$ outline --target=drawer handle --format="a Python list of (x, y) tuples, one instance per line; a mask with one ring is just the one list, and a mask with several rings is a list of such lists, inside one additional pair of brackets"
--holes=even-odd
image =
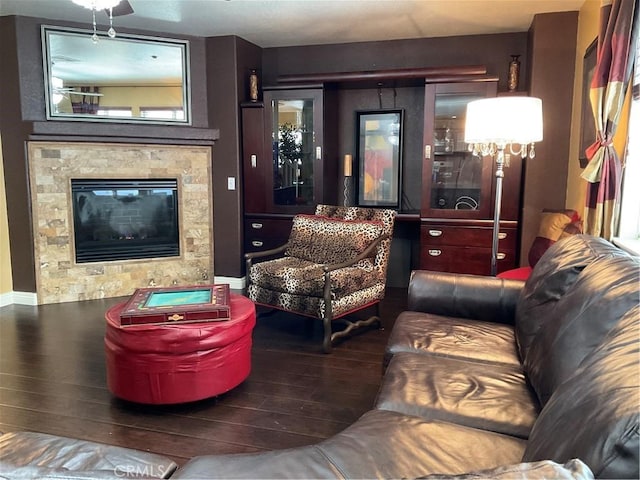
[(498, 238), (501, 240), (507, 238), (507, 233), (503, 232), (499, 232), (498, 234)]
[(264, 226), (263, 225), (262, 223), (252, 223), (251, 226), (252, 228), (256, 229), (260, 229)]
[(497, 260), (502, 260), (506, 258), (506, 254), (504, 253), (497, 253), (496, 258), (497, 256)]
[(433, 237), (439, 237), (441, 236), (443, 232), (441, 230), (437, 230), (433, 229), (431, 230), (429, 230), (429, 235)]
[(442, 253), (442, 251), (438, 249), (432, 249), (428, 250), (429, 255), (436, 257), (441, 255)]
[(252, 246), (257, 247), (262, 247), (264, 242), (255, 240), (253, 241), (252, 242)]

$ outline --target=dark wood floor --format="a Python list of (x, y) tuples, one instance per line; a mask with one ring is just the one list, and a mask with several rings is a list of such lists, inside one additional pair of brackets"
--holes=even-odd
[(251, 452), (292, 447), (311, 444), (339, 432), (372, 407), (381, 379), (383, 351), (394, 319), (406, 307), (406, 289), (389, 289), (381, 308), (383, 330), (369, 329), (338, 344), (331, 355), (321, 354), (321, 328), (319, 320), (308, 326), (309, 320), (279, 312), (260, 316), (254, 334), (252, 373), (246, 381), (229, 393), (207, 400), (174, 406), (150, 406), (133, 404), (114, 398), (107, 389), (103, 343), (104, 311), (123, 298), (30, 307), (15, 305), (0, 308), (0, 431), (27, 430), (67, 436), (145, 450), (165, 455), (182, 464), (192, 456), (206, 454)]

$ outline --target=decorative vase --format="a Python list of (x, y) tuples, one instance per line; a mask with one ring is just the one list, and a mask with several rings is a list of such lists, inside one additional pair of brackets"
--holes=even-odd
[(258, 98), (258, 76), (256, 70), (252, 69), (249, 76), (249, 97), (252, 102), (257, 102)]
[(509, 64), (508, 83), (508, 90), (513, 91), (517, 90), (519, 82), (520, 65), (520, 61), (518, 60), (520, 55), (511, 55), (512, 59)]

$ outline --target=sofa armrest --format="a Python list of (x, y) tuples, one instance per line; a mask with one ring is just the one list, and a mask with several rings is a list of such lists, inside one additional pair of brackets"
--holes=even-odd
[(521, 290), (524, 285), (522, 281), (475, 275), (446, 273), (421, 270), (412, 271), (408, 289), (408, 310), (470, 319), (513, 324), (514, 320), (516, 304)]

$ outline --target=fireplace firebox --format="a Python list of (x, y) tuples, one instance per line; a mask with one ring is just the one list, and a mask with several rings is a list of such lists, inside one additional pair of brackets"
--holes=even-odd
[(71, 179), (75, 250), (76, 263), (168, 257), (180, 255), (178, 214), (178, 191), (176, 179)]

